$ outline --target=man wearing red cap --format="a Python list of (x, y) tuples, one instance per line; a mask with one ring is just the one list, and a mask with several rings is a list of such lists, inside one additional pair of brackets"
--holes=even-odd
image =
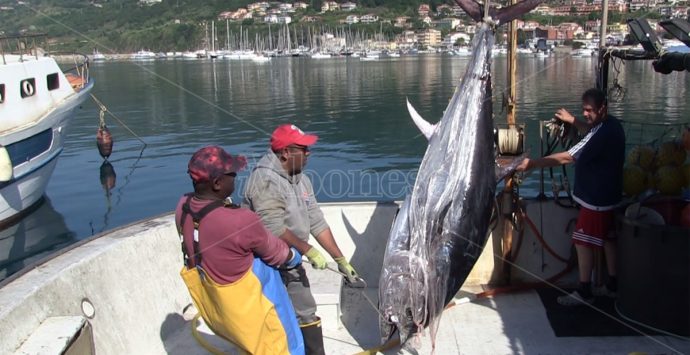
[(182, 237), (185, 263), (181, 274), (200, 313), (206, 322), (216, 334), (228, 340), (249, 354), (279, 353), (304, 354), (304, 346), (294, 310), (276, 266), (295, 267), (301, 263), (301, 256), (299, 252), (271, 234), (254, 212), (229, 203), (225, 200), (233, 193), (236, 173), (246, 165), (246, 159), (241, 156), (234, 157), (218, 146), (208, 146), (197, 151), (192, 157), (188, 165), (188, 172), (193, 182), (194, 193), (184, 195), (177, 205), (175, 218), (178, 230)]
[[(286, 124), (278, 127), (272, 134), (270, 151), (260, 160), (251, 174), (245, 190), (243, 205), (256, 212), (269, 230), (307, 257), (315, 269), (326, 269), (326, 259), (320, 252), (309, 244), (309, 234), (313, 235), (317, 241), (336, 261), (339, 269), (346, 277), (346, 283), (356, 282), (359, 276), (343, 255), (334, 239), (331, 231), (316, 201), (311, 181), (307, 175), (301, 174), (309, 156), (309, 147), (317, 142), (318, 136), (306, 134), (294, 125)], [(280, 272), (296, 311), (304, 339), (306, 354), (324, 354), (322, 333), (319, 318), (315, 315), (316, 306), (304, 268), (300, 265), (294, 268), (281, 268)]]

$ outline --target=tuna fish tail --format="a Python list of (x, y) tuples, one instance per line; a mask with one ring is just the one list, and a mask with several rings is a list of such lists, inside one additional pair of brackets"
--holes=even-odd
[[(527, 13), (540, 4), (544, 2), (544, 0), (525, 0), (516, 4), (500, 9), (489, 9), (489, 15), (497, 25), (509, 22)], [(484, 7), (473, 0), (455, 0), (458, 5), (473, 19), (478, 22), (484, 21)]]

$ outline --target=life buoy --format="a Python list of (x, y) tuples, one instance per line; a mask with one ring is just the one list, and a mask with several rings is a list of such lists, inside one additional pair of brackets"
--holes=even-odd
[(13, 168), (11, 160), (9, 154), (7, 150), (4, 146), (0, 145), (0, 182), (6, 182), (11, 180), (13, 176)]
[(23, 82), (22, 80), (22, 93), (24, 97), (26, 97), (33, 96), (35, 91), (34, 88), (33, 84), (28, 80), (24, 80)]

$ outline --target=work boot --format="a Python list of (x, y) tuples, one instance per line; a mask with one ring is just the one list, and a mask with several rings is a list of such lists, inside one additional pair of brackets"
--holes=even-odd
[(305, 351), (306, 355), (325, 355), (321, 323), (320, 318), (316, 321), (305, 325), (299, 325), (302, 332), (305, 347)]

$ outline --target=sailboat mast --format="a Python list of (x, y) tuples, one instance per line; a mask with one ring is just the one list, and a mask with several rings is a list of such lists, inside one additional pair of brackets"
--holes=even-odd
[(602, 0), (602, 15), (600, 32), (599, 51), (597, 71), (596, 86), (606, 94), (608, 90), (608, 82), (609, 60), (608, 54), (606, 52), (607, 21), (608, 13), (608, 0)]

